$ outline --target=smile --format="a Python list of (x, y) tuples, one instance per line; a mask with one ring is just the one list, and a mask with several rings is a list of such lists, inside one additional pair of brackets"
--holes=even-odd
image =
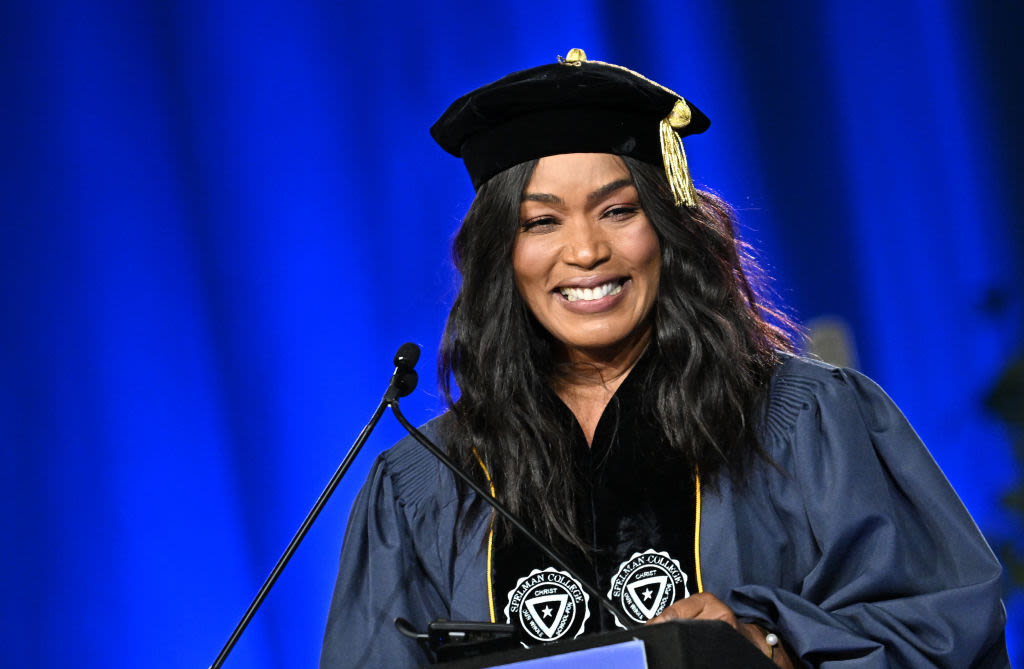
[(570, 302), (598, 300), (610, 295), (615, 295), (621, 292), (623, 284), (623, 280), (614, 280), (591, 288), (563, 287), (557, 290)]

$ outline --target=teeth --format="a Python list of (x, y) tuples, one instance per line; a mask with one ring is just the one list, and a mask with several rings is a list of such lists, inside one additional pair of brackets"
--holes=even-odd
[(618, 294), (622, 289), (622, 284), (617, 281), (612, 281), (593, 288), (584, 288), (566, 287), (560, 289), (561, 294), (570, 302), (574, 302), (579, 300), (590, 301), (600, 299), (606, 296)]

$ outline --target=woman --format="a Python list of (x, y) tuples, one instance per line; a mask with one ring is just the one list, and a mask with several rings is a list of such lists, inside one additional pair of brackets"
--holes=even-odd
[[(454, 256), (463, 281), (446, 329), (440, 364), (451, 411), (423, 429), (519, 515), (527, 520), (636, 623), (682, 618), (724, 619), (780, 666), (1009, 666), (1002, 637), (1004, 614), (999, 598), (1000, 568), (958, 499), (899, 411), (880, 389), (861, 375), (795, 357), (783, 316), (758, 299), (746, 276), (754, 267), (734, 238), (732, 214), (720, 200), (692, 187), (680, 139), (708, 128), (707, 117), (681, 97), (627, 69), (592, 61), (575, 49), (565, 60), (507, 76), (456, 100), (431, 131), (443, 148), (463, 159), (478, 192), (455, 242)], [(417, 666), (427, 659), (391, 628), (396, 615), (423, 629), (433, 618), (513, 622), (529, 645), (565, 639), (623, 624), (589, 600), (577, 582), (502, 523), (413, 441), (405, 440), (379, 458), (349, 520), (320, 666)]]

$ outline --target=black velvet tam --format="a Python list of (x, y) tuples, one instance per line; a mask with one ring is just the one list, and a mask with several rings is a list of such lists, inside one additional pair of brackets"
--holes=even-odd
[[(517, 164), (546, 156), (568, 153), (606, 153), (631, 156), (660, 166), (663, 162), (658, 124), (668, 116), (681, 96), (631, 71), (611, 64), (583, 60), (545, 65), (513, 73), (464, 95), (452, 103), (431, 129), (432, 136), (448, 153), (463, 159), (475, 189), (496, 174)], [(700, 133), (709, 128), (710, 120), (688, 101), (684, 101), (690, 110), (690, 122), (684, 127), (675, 129), (680, 137)]]

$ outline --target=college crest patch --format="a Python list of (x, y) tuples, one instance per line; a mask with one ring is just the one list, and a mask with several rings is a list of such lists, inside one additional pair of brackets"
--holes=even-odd
[[(635, 553), (620, 565), (612, 579), (608, 597), (619, 605), (623, 612), (636, 623), (643, 623), (655, 617), (676, 600), (690, 596), (687, 587), (687, 576), (680, 566), (679, 562), (667, 553), (649, 549), (641, 553)], [(621, 627), (626, 628), (619, 620), (615, 621)]]
[(577, 637), (582, 633), (589, 615), (589, 597), (577, 581), (565, 572), (550, 567), (543, 570), (534, 570), (526, 577), (519, 579), (515, 586), (508, 594), (508, 603), (504, 610), (507, 623), (518, 626), (524, 634), (523, 646), (529, 646), (531, 642), (549, 642)]

